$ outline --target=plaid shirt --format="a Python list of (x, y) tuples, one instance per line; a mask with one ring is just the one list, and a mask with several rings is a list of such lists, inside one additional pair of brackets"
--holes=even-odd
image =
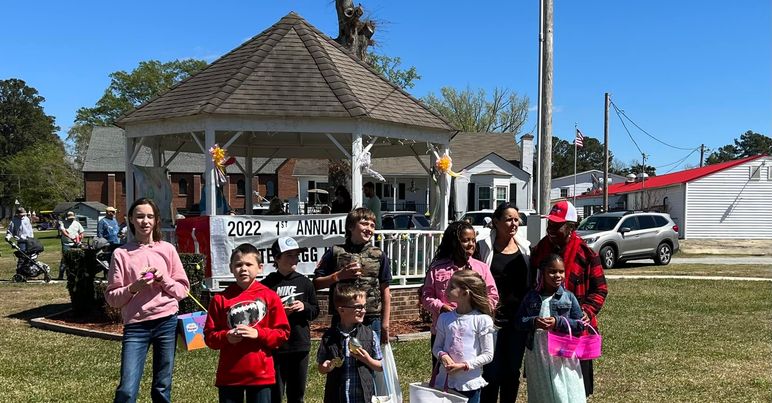
[[(591, 325), (597, 329), (597, 322), (596, 317), (604, 304), (608, 291), (606, 280), (599, 256), (582, 240), (576, 254), (574, 268), (566, 268), (568, 278), (564, 283), (564, 287), (575, 295), (580, 304), (582, 309), (591, 318)], [(532, 254), (531, 268), (536, 271), (542, 259), (552, 253), (563, 255), (561, 248), (551, 242), (550, 238), (545, 236), (536, 246)]]
[[(339, 329), (336, 330), (341, 334), (342, 342), (343, 355), (342, 359), (343, 363), (341, 367), (343, 384), (341, 401), (347, 403), (360, 403), (366, 401), (363, 395), (363, 391), (359, 374), (357, 367), (357, 359), (350, 354), (349, 346), (349, 338), (355, 335), (356, 329), (349, 333), (344, 332)], [(379, 344), (379, 338), (374, 336), (372, 348), (374, 352), (372, 358), (376, 360), (382, 360), (382, 353)], [(317, 361), (321, 363), (325, 358), (317, 354)]]

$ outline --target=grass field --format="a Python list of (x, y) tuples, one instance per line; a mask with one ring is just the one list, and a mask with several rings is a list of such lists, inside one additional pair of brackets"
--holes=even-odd
[[(677, 280), (612, 280), (609, 284), (610, 294), (600, 319), (604, 340), (604, 355), (596, 363), (596, 393), (591, 402), (768, 402), (772, 400), (772, 363), (769, 359), (772, 350), (772, 283)], [(56, 333), (31, 328), (27, 320), (66, 308), (68, 303), (67, 294), (63, 284), (12, 284), (3, 280), (0, 284), (0, 378), (0, 402), (104, 402), (110, 400), (118, 379), (120, 343)], [(213, 350), (178, 353), (174, 381), (174, 400), (182, 402), (216, 402), (216, 389), (212, 386), (217, 357)], [(428, 341), (419, 341), (393, 344), (404, 391), (409, 383), (427, 378), (429, 374)], [(309, 402), (321, 402), (323, 378), (312, 370), (307, 395)], [(147, 374), (142, 386), (142, 401), (149, 401)]]
[(772, 265), (720, 265), (698, 264), (672, 264), (665, 266), (634, 264), (629, 263), (620, 267), (616, 267), (605, 272), (606, 275), (674, 275), (707, 276), (744, 277), (751, 277), (772, 278)]

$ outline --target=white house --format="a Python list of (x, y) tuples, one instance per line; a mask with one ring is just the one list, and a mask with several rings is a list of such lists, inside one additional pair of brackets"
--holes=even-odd
[[(603, 175), (603, 171), (599, 170), (589, 170), (587, 171), (579, 172), (575, 175), (569, 175), (552, 179), (550, 197), (551, 200), (571, 198), (575, 195), (580, 195), (583, 193), (592, 191), (598, 189), (602, 189)], [(624, 183), (625, 177), (620, 175), (609, 173), (609, 185), (620, 183)]]
[[(610, 201), (611, 208), (638, 209), (668, 212), (679, 227), (679, 236), (688, 239), (772, 239), (772, 156), (758, 155), (732, 161), (691, 169), (610, 186), (608, 194), (616, 196), (622, 205), (616, 205)], [(597, 196), (582, 197), (584, 202), (602, 204)]]
[[(452, 171), (463, 172), (469, 178), (467, 211), (491, 208), (504, 201), (516, 203), (522, 209), (533, 208), (532, 198), (533, 136), (529, 134), (523, 135), (518, 146), (512, 133), (475, 133), (459, 132), (450, 140), (450, 153), (453, 163)], [(376, 158), (372, 160), (372, 168), (387, 180), (383, 183), (365, 175), (363, 182), (372, 181), (382, 204), (382, 211), (412, 210), (421, 213), (431, 210), (430, 197), (431, 179), (426, 169), (431, 169), (430, 155), (422, 154), (410, 157)], [(297, 160), (293, 174), (297, 178), (300, 201), (310, 200), (308, 188), (327, 189), (328, 160)]]

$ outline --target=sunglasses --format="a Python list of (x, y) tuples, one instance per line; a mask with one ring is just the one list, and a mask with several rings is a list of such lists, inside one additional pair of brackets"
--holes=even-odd
[(357, 311), (362, 311), (367, 307), (363, 304), (360, 304), (356, 305), (345, 305), (341, 307), (351, 309)]

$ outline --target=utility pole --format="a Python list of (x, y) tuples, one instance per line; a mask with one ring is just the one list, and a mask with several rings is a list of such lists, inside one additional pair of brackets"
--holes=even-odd
[(539, 0), (539, 13), (538, 54), (537, 109), (536, 136), (537, 145), (536, 152), (536, 173), (533, 177), (533, 188), (532, 192), (535, 193), (535, 205), (532, 207), (540, 214), (545, 214), (541, 209), (541, 171), (542, 167), (540, 147), (542, 135), (541, 120), (542, 80), (542, 57), (544, 36), (543, 35), (543, 14), (544, 9), (543, 4), (543, 0)]
[(703, 167), (704, 163), (704, 153), (705, 145), (703, 144), (701, 144), (700, 149), (700, 167)]
[(553, 64), (553, 0), (543, 0), (544, 7), (543, 15), (544, 46), (541, 56), (541, 71), (542, 77), (540, 107), (541, 115), (541, 130), (539, 140), (540, 159), (541, 165), (539, 184), (540, 200), (539, 213), (545, 214), (549, 211), (551, 183), (552, 148), (552, 133), (551, 129), (552, 121)]
[(609, 167), (610, 163), (609, 158), (609, 121), (610, 99), (609, 93), (605, 93), (604, 129), (604, 166), (603, 189), (603, 202), (602, 211), (604, 212), (608, 211), (608, 207), (609, 203), (608, 198), (608, 189)]
[(644, 203), (645, 201), (645, 182), (647, 174), (646, 173), (646, 159), (647, 155), (644, 153), (642, 153), (642, 184), (641, 205), (641, 210), (645, 211)]

